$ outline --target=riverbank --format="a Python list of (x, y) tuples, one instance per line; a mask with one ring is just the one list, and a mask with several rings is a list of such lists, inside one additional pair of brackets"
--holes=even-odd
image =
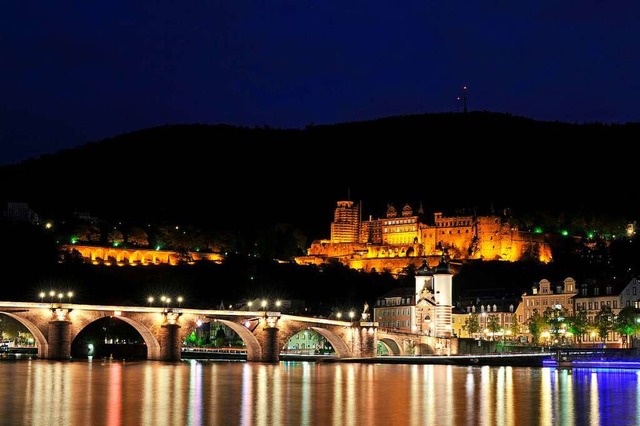
[(349, 362), (366, 363), (389, 364), (423, 364), (446, 365), (473, 366), (509, 366), (532, 367), (543, 367), (544, 361), (553, 358), (553, 353), (547, 352), (539, 352), (528, 354), (503, 354), (473, 355), (429, 356), (425, 355), (407, 356), (381, 356), (373, 358), (336, 358), (317, 360), (324, 362)]
[[(477, 366), (509, 366), (542, 367), (545, 362), (553, 358), (554, 353), (548, 352), (535, 352), (537, 353), (464, 355), (442, 355), (380, 356), (369, 358), (339, 358), (333, 355), (280, 354), (279, 361), (326, 362), (393, 364), (423, 364), (446, 365)], [(182, 359), (228, 360), (246, 361), (246, 353), (208, 352), (182, 352)]]

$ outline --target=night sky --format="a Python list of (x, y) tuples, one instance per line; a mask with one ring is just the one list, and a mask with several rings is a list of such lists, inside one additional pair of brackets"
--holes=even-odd
[(508, 113), (544, 121), (620, 123), (640, 122), (640, 24), (640, 1), (443, 1), (407, 0), (400, 3), (375, 1), (189, 1), (32, 2), (28, 1), (4, 1), (0, 15), (0, 95), (0, 165), (17, 163), (25, 159), (132, 131), (166, 124), (195, 123), (296, 128), (410, 114), (449, 112), (464, 108), (457, 98), (466, 84), (467, 109)]

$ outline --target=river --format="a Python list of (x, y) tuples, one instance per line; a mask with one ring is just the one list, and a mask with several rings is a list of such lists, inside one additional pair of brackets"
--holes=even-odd
[(56, 361), (35, 359), (0, 362), (0, 425), (80, 425), (85, 426), (154, 425), (332, 425), (339, 426), (388, 425), (625, 425), (640, 424), (640, 369), (585, 369), (561, 370), (545, 367), (507, 367), (282, 361), (276, 364), (249, 363), (242, 361), (182, 361), (178, 362), (86, 360)]

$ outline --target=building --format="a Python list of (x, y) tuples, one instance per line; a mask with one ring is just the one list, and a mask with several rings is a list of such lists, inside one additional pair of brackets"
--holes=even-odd
[(443, 255), (439, 264), (434, 268), (429, 268), (426, 262), (416, 271), (415, 280), (415, 286), (395, 289), (377, 299), (373, 311), (374, 321), (379, 323), (379, 328), (402, 332), (415, 333), (438, 337), (452, 337), (452, 274), (448, 262)]
[(518, 340), (522, 333), (522, 329), (521, 324), (517, 321), (516, 310), (520, 302), (511, 298), (499, 297), (494, 297), (477, 298), (458, 304), (454, 310), (453, 317), (453, 331), (456, 336), (462, 338), (471, 338), (491, 340), (498, 340), (502, 339), (513, 340)]
[(552, 284), (548, 279), (542, 279), (538, 284), (533, 286), (531, 294), (525, 292), (522, 296), (522, 301), (516, 312), (518, 322), (526, 324), (536, 311), (542, 315), (547, 309), (552, 310), (563, 310), (568, 315), (573, 315), (574, 311), (574, 303), (573, 298), (577, 295), (576, 282), (573, 278), (569, 277), (560, 283)]
[(635, 309), (640, 309), (640, 281), (636, 278), (632, 278), (628, 284), (624, 288), (620, 295), (620, 308), (631, 307), (635, 307)]
[(7, 202), (7, 206), (3, 213), (3, 217), (7, 220), (13, 222), (17, 222), (35, 224), (39, 224), (39, 218), (38, 214), (29, 207), (28, 203), (22, 202)]
[(408, 203), (399, 212), (393, 204), (388, 204), (385, 218), (361, 220), (361, 205), (350, 201), (338, 201), (330, 228), (330, 239), (313, 241), (306, 254), (295, 259), (298, 264), (321, 264), (330, 261), (338, 261), (351, 268), (369, 272), (386, 271), (396, 274), (411, 266), (417, 269), (425, 259), (430, 267), (438, 266), (441, 251), (446, 249), (451, 260), (476, 259), (515, 261), (528, 257), (533, 257), (543, 262), (551, 261), (551, 250), (543, 235), (520, 231), (512, 227), (506, 215), (479, 216), (475, 214), (448, 217), (441, 212), (434, 213), (433, 219), (429, 221), (421, 204), (416, 212)]
[(598, 346), (605, 345), (608, 347), (619, 347), (624, 345), (626, 337), (613, 330), (608, 330), (604, 339), (599, 334), (597, 327), (597, 319), (599, 314), (606, 308), (612, 313), (612, 321), (625, 306), (630, 307), (635, 307), (636, 297), (635, 302), (632, 298), (634, 292), (637, 288), (638, 282), (634, 277), (630, 282), (626, 284), (613, 281), (605, 282), (592, 280), (581, 283), (578, 287), (578, 293), (574, 298), (574, 306), (575, 312), (584, 311), (590, 327), (586, 334), (575, 336), (581, 346)]

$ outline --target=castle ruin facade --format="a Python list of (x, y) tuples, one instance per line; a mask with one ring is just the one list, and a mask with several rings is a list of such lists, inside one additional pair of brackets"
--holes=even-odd
[(516, 261), (528, 258), (546, 263), (552, 260), (550, 247), (542, 234), (521, 231), (512, 226), (505, 215), (480, 216), (476, 215), (446, 216), (441, 212), (435, 212), (432, 219), (428, 220), (421, 206), (416, 212), (408, 203), (399, 212), (394, 205), (388, 204), (385, 218), (361, 220), (361, 205), (352, 201), (338, 201), (330, 228), (330, 239), (313, 241), (305, 256), (296, 257), (296, 262), (300, 264), (319, 264), (336, 261), (354, 269), (372, 272), (388, 271), (396, 275), (411, 264), (418, 269), (425, 259), (430, 266), (436, 266), (444, 250), (452, 261), (477, 260), (487, 260)]

